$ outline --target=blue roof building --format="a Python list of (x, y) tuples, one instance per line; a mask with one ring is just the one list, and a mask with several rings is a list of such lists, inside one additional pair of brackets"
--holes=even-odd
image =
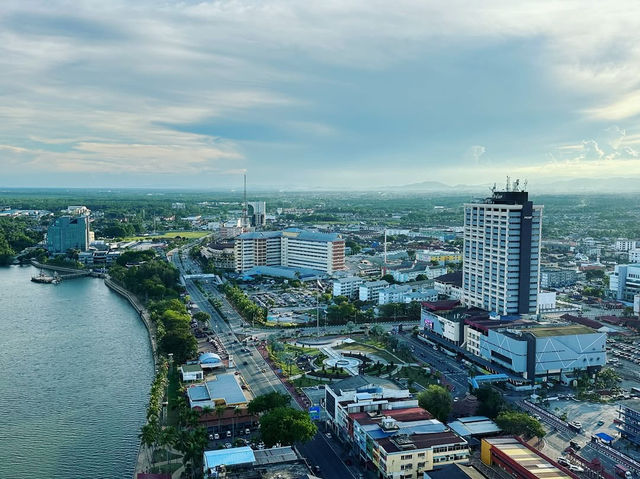
[(219, 374), (212, 380), (206, 381), (205, 383), (188, 387), (187, 392), (191, 408), (200, 408), (209, 407), (213, 409), (217, 405), (235, 406), (247, 404), (247, 400), (241, 387), (233, 374)]
[(247, 446), (233, 448), (209, 451), (205, 451), (203, 455), (203, 461), (204, 477), (216, 477), (218, 471), (221, 466), (234, 466), (254, 463), (256, 459), (252, 448)]

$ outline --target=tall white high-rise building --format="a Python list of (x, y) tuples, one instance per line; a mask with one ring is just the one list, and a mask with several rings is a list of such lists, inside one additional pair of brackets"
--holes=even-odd
[(539, 288), (542, 206), (533, 204), (528, 198), (528, 192), (516, 191), (494, 191), (492, 197), (476, 203), (465, 204), (462, 297), (463, 301), (466, 305), (479, 307), (505, 315), (535, 313)]

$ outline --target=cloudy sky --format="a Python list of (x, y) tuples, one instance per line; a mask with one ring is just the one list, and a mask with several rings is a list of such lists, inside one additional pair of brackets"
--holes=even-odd
[(240, 185), (243, 170), (254, 185), (360, 187), (434, 181), (451, 184), (502, 181), (507, 174), (528, 178), (530, 183), (577, 177), (640, 176), (640, 1), (515, 1), (339, 0), (117, 1), (1, 0), (0, 13), (0, 186), (118, 186), (219, 188)]

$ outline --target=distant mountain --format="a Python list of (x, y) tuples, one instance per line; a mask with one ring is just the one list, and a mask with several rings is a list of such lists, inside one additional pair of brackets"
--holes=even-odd
[(640, 193), (640, 177), (614, 177), (612, 178), (578, 178), (567, 180), (554, 181), (549, 183), (537, 181), (531, 181), (528, 188), (530, 192), (535, 192), (551, 194), (560, 194), (565, 193), (569, 194), (584, 193)]

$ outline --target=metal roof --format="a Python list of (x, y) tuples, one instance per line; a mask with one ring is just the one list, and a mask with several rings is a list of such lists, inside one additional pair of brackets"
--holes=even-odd
[(208, 451), (203, 452), (205, 469), (213, 469), (218, 466), (224, 465), (227, 466), (243, 464), (250, 464), (255, 462), (255, 456), (251, 447), (247, 446), (233, 448)]

